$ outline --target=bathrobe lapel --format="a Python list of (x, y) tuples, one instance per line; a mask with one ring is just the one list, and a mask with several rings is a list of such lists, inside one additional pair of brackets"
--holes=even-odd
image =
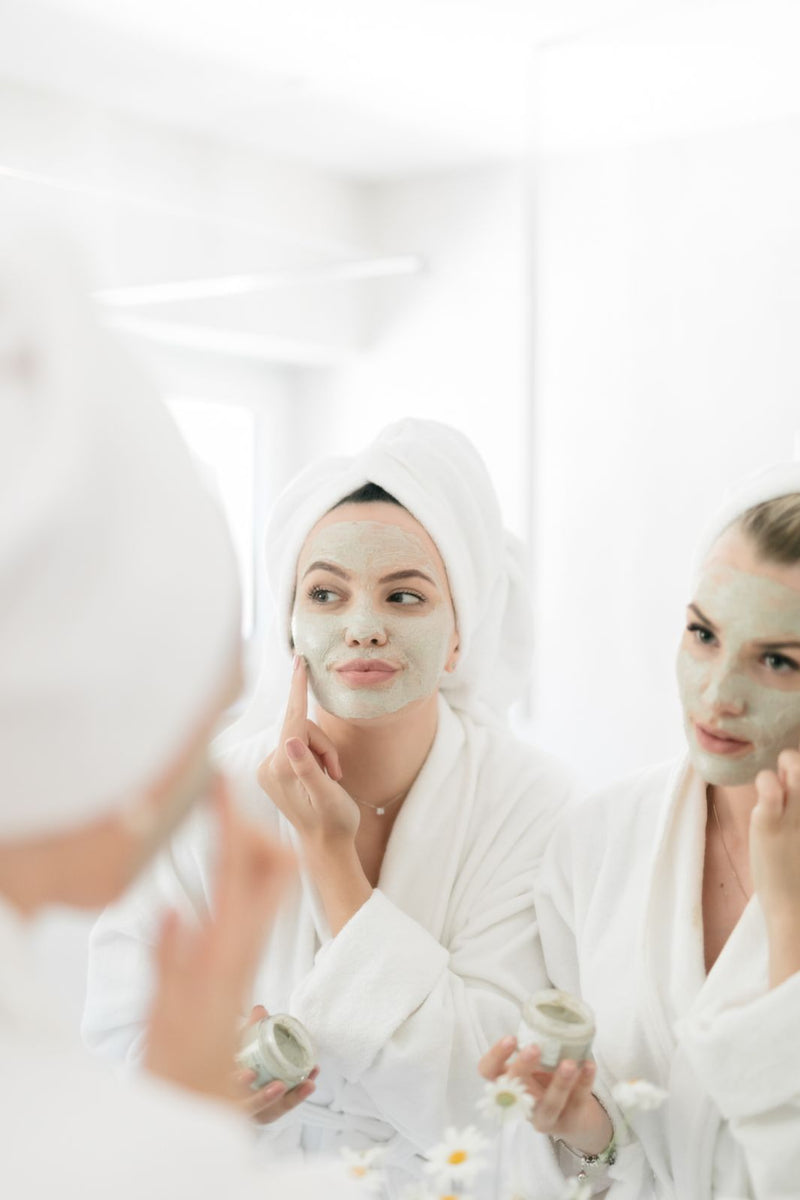
[[(379, 879), (379, 889), (394, 903), (438, 939), (442, 936), (474, 798), (475, 767), (466, 753), (463, 727), (446, 703), (440, 700), (438, 730), (431, 750), (400, 811), (390, 836)], [(310, 970), (321, 947), (331, 940), (331, 932), (317, 888), (306, 870), (301, 866), (300, 875), (283, 904), (273, 928), (256, 991), (273, 997), (273, 1005), (288, 1004), (291, 987), (287, 982), (283, 996), (274, 968), (275, 961), (291, 967), (283, 972), (284, 980), (295, 980)], [(293, 849), (302, 865), (297, 833), (283, 816), (279, 818), (280, 838)]]
[(471, 755), (467, 751), (463, 727), (446, 703), (440, 700), (438, 729), (433, 747), (402, 808), (390, 837), (379, 880), (379, 888), (388, 898), (440, 941), (445, 931), (446, 919), (458, 873), (476, 794), (475, 782), (476, 768)]
[[(728, 1144), (731, 1136), (717, 1108), (697, 1078), (680, 1043), (679, 1026), (686, 1019), (745, 1003), (765, 991), (767, 974), (767, 944), (758, 900), (752, 898), (707, 976), (704, 967), (702, 896), (707, 809), (705, 786), (690, 766), (684, 764), (671, 780), (662, 833), (656, 848), (642, 937), (643, 947), (642, 1011), (646, 1035), (658, 1064), (658, 1077), (668, 1089), (668, 1122), (672, 1169), (677, 1195), (710, 1196), (726, 1164), (738, 1159)], [(727, 1182), (746, 1188), (746, 1179)], [(648, 1121), (646, 1113), (638, 1121)]]

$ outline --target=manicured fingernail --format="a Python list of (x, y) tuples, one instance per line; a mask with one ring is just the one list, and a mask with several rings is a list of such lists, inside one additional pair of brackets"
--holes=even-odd
[(569, 1077), (575, 1074), (576, 1070), (576, 1064), (572, 1061), (566, 1060), (561, 1063), (561, 1074), (564, 1076)]
[(306, 749), (302, 742), (297, 738), (291, 738), (286, 741), (285, 748), (288, 757), (296, 761), (300, 761), (305, 757)]
[(516, 1044), (516, 1038), (512, 1036), (508, 1036), (503, 1038), (500, 1045), (503, 1050), (510, 1050), (514, 1048)]
[(301, 661), (301, 657), (296, 653), (293, 658), (293, 670), (296, 671), (299, 666)]

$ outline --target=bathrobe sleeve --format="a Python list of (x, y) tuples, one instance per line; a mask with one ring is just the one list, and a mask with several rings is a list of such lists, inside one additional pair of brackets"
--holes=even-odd
[[(329, 1061), (348, 1083), (359, 1084), (369, 1095), (381, 1116), (422, 1152), (440, 1140), (446, 1124), (473, 1122), (481, 1084), (477, 1071), (478, 1058), (500, 1037), (517, 1031), (521, 1002), (545, 981), (533, 900), (533, 882), (556, 815), (566, 801), (572, 786), (552, 763), (516, 776), (490, 757), (483, 767), (487, 774), (475, 818), (479, 826), (467, 838), (448, 906), (450, 915), (437, 935), (430, 931), (432, 913), (423, 914), (417, 893), (444, 868), (423, 844), (416, 849), (420, 884), (396, 900), (379, 888), (334, 938), (322, 946), (310, 971), (293, 991), (290, 1008), (313, 1034), (323, 1062)], [(430, 907), (436, 907), (436, 885), (429, 882)]]
[(731, 1133), (744, 1152), (756, 1200), (786, 1200), (797, 1195), (800, 1176), (800, 1036), (797, 1029), (800, 1010), (800, 972), (765, 994), (737, 1007), (692, 1014), (678, 1024), (677, 1034), (697, 1075), (729, 1124)]
[(192, 864), (195, 837), (203, 847), (207, 844), (208, 834), (201, 819), (197, 818), (156, 860), (121, 900), (105, 909), (90, 934), (86, 997), (81, 1032), (86, 1045), (101, 1056), (130, 1065), (137, 1064), (143, 1056), (147, 1008), (155, 987), (154, 960), (164, 914), (171, 909), (178, 912), (185, 921), (192, 922), (209, 911), (208, 873), (200, 863)]
[[(154, 956), (164, 915), (172, 909), (188, 922), (203, 918), (211, 911), (216, 827), (208, 809), (202, 808), (191, 814), (166, 846), (121, 899), (104, 910), (90, 934), (86, 998), (81, 1031), (85, 1044), (97, 1054), (132, 1067), (142, 1059), (147, 1009), (155, 986)], [(257, 767), (271, 743), (272, 732), (242, 742), (235, 754), (236, 769), (229, 774), (229, 782), (238, 805), (273, 834), (278, 826), (277, 814), (265, 803), (255, 781)], [(222, 758), (222, 766), (229, 764), (230, 756)]]
[[(607, 905), (596, 900), (601, 891), (603, 871), (608, 868), (598, 850), (606, 836), (603, 797), (572, 804), (562, 817), (548, 847), (535, 887), (535, 900), (546, 971), (550, 985), (579, 996), (584, 995), (581, 942), (586, 937), (594, 941), (594, 930), (586, 928), (588, 915), (590, 920), (604, 920), (608, 918)], [(593, 1195), (608, 1193), (609, 1200), (639, 1200), (652, 1195), (648, 1165), (640, 1145), (628, 1135), (626, 1124), (611, 1094), (615, 1080), (606, 1077), (599, 1057), (594, 1089), (613, 1122), (617, 1144), (616, 1164), (604, 1170), (597, 1169), (591, 1181)], [(542, 1157), (541, 1142), (554, 1146), (552, 1152), (564, 1177), (576, 1174), (576, 1160), (559, 1143), (527, 1130), (529, 1170), (536, 1169)]]

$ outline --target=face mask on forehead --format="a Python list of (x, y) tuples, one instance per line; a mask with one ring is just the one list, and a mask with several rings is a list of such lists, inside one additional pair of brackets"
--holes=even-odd
[[(331, 564), (347, 572), (347, 581), (328, 575), (328, 586), (313, 580), (314, 596), (308, 596), (309, 581), (299, 580), (292, 619), (292, 636), (296, 652), (306, 659), (313, 693), (322, 708), (335, 715), (351, 719), (376, 717), (396, 712), (412, 702), (432, 695), (437, 690), (451, 651), (454, 620), (443, 573), (420, 537), (394, 524), (368, 521), (344, 521), (329, 525), (313, 534), (301, 557), (300, 569), (304, 574), (315, 561)], [(399, 668), (390, 678), (355, 688), (336, 669), (355, 660), (381, 660)], [(415, 578), (379, 583), (386, 575), (415, 568), (435, 581), (436, 589)], [(428, 599), (421, 601), (413, 594), (422, 587)]]
[[(800, 690), (789, 690), (787, 683), (800, 677), (800, 672), (781, 662), (779, 656), (788, 641), (800, 642), (800, 592), (765, 576), (740, 570), (726, 563), (712, 563), (703, 567), (693, 603), (718, 629), (712, 643), (687, 645), (687, 634), (678, 654), (677, 673), (691, 760), (706, 782), (722, 786), (750, 784), (761, 769), (774, 769), (781, 750), (800, 744)], [(725, 736), (750, 743), (749, 749), (729, 755), (706, 750), (698, 740), (695, 721)], [(800, 662), (800, 651), (785, 650), (784, 655)], [(769, 665), (770, 643), (776, 656)]]

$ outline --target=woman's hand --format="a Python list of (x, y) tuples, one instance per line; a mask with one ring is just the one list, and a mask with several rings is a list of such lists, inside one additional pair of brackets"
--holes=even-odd
[[(250, 1070), (238, 1071), (235, 1075), (235, 1081), (240, 1089), (241, 1098), (239, 1105), (241, 1110), (259, 1124), (268, 1124), (274, 1122), (308, 1098), (315, 1090), (315, 1081), (320, 1069), (315, 1067), (308, 1079), (290, 1090), (282, 1081), (274, 1080), (257, 1091), (253, 1091), (251, 1085), (256, 1077), (256, 1073)], [(253, 1008), (247, 1026), (254, 1024), (269, 1015), (266, 1009), (260, 1005)]]
[(241, 1087), (235, 1083), (232, 1066), (239, 1041), (242, 1010), (251, 991), (267, 930), (284, 887), (295, 866), (291, 855), (241, 816), (234, 807), (221, 780), (217, 781), (214, 801), (220, 828), (213, 905), (211, 915), (199, 925), (184, 925), (173, 911), (165, 918), (156, 956), (157, 986), (147, 1028), (144, 1064), (149, 1071), (182, 1087), (235, 1104), (241, 1099)]
[(592, 1155), (601, 1153), (609, 1144), (613, 1131), (610, 1119), (591, 1091), (596, 1071), (594, 1062), (575, 1063), (568, 1060), (561, 1062), (555, 1071), (544, 1071), (541, 1067), (541, 1052), (538, 1046), (527, 1046), (510, 1062), (517, 1049), (516, 1038), (508, 1037), (494, 1045), (480, 1061), (479, 1069), (484, 1078), (494, 1080), (504, 1074), (520, 1079), (535, 1102), (531, 1122), (539, 1132), (563, 1140), (582, 1154)]
[(307, 717), (307, 673), (304, 660), (296, 658), (287, 708), (278, 746), (261, 764), (258, 771), (258, 783), (295, 828), (303, 841), (318, 847), (354, 841), (361, 817), (357, 804), (337, 782), (342, 774), (336, 750), (323, 731)]
[(766, 770), (759, 773), (755, 781), (758, 799), (752, 813), (750, 825), (750, 863), (752, 876), (766, 922), (770, 952), (770, 984), (773, 988), (800, 970), (800, 752), (786, 749), (779, 756), (776, 772)]

